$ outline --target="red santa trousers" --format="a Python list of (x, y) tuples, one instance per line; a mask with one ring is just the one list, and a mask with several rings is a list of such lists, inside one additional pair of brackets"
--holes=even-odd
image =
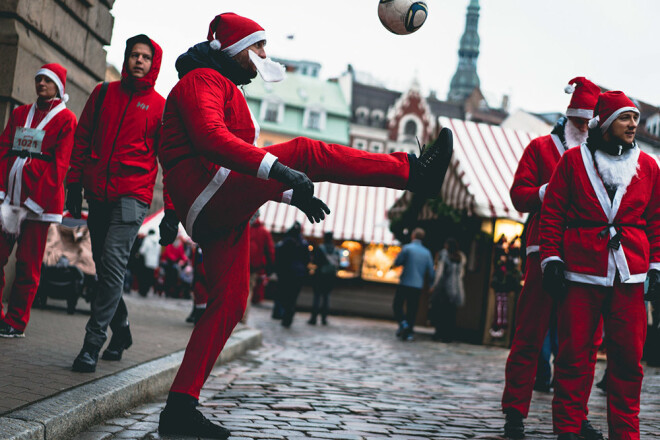
[(16, 273), (6, 315), (2, 311), (2, 293), (5, 283), (4, 270), (0, 279), (0, 314), (5, 322), (17, 330), (23, 332), (29, 320), (31, 307), (39, 284), (42, 262), (50, 223), (26, 220), (21, 224), (21, 232), (17, 239), (10, 238), (0, 231), (0, 266), (5, 267), (15, 243), (17, 243), (16, 262)]
[[(544, 291), (542, 287), (542, 275), (539, 252), (534, 252), (527, 256), (524, 285), (519, 297), (516, 309), (516, 329), (511, 349), (507, 360), (505, 372), (505, 386), (502, 398), (502, 407), (504, 411), (510, 408), (516, 409), (526, 418), (529, 412), (537, 370), (538, 360), (546, 334), (549, 328), (554, 302), (550, 294)], [(589, 358), (590, 366), (589, 391), (583, 401), (585, 418), (588, 413), (587, 405), (593, 379), (598, 348), (602, 342), (602, 327), (600, 324), (593, 336)]]
[(613, 287), (608, 287), (573, 283), (569, 286), (567, 297), (558, 309), (558, 330), (559, 350), (555, 365), (555, 393), (553, 401), (553, 425), (556, 433), (572, 432), (579, 433), (581, 422), (585, 416), (581, 402), (588, 398), (593, 378), (593, 367), (589, 359), (593, 333), (598, 327), (601, 315), (605, 326), (607, 357), (607, 391), (609, 438), (613, 440), (640, 439), (639, 424), (640, 396), (643, 373), (641, 362), (647, 327), (646, 314), (643, 298), (643, 284), (622, 284), (617, 278)]
[[(200, 240), (203, 252), (209, 297), (206, 310), (196, 325), (185, 352), (183, 360), (170, 391), (187, 394), (197, 398), (221, 351), (234, 328), (244, 314), (249, 290), (249, 230), (247, 222), (254, 212), (267, 200), (278, 200), (286, 187), (273, 179), (267, 181), (232, 171), (224, 183), (204, 208), (195, 225), (195, 230), (204, 231), (204, 237), (214, 237)], [(338, 145), (329, 144), (304, 138), (297, 138), (291, 141), (264, 148), (277, 157), (283, 165), (305, 172), (313, 181), (330, 181), (343, 184), (380, 186), (404, 189), (408, 180), (409, 168), (407, 153), (376, 154)], [(182, 181), (191, 168), (177, 166), (170, 170), (169, 181)]]

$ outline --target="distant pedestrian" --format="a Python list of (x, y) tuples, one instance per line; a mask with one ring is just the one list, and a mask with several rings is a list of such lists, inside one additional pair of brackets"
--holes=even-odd
[(418, 310), (419, 300), (425, 283), (434, 278), (433, 259), (430, 251), (422, 243), (426, 231), (418, 227), (412, 231), (412, 242), (404, 246), (396, 258), (393, 267), (402, 266), (403, 269), (393, 302), (394, 319), (400, 324), (395, 335), (403, 340), (414, 340), (414, 326)]
[(329, 308), (329, 297), (336, 281), (336, 275), (339, 268), (340, 256), (340, 251), (334, 244), (333, 235), (331, 231), (324, 234), (324, 242), (317, 246), (313, 255), (313, 261), (316, 266), (316, 270), (314, 274), (313, 284), (314, 296), (311, 316), (308, 323), (312, 325), (316, 325), (318, 315), (321, 314), (321, 323), (327, 326), (327, 319)]
[(248, 298), (245, 312), (241, 321), (245, 323), (247, 319), (248, 313), (251, 303), (257, 303), (264, 298), (255, 297), (255, 290), (263, 291), (263, 281), (267, 275), (271, 273), (274, 269), (275, 257), (274, 243), (270, 233), (259, 219), (260, 214), (257, 210), (250, 220), (250, 281)]
[(295, 312), (297, 300), (308, 272), (307, 267), (310, 261), (309, 245), (302, 235), (300, 223), (296, 222), (286, 233), (284, 239), (277, 244), (276, 249), (276, 269), (278, 280), (278, 296), (282, 311), (282, 326), (287, 328), (291, 326)]
[(156, 235), (154, 230), (149, 230), (147, 235), (142, 242), (139, 251), (143, 258), (143, 267), (139, 277), (139, 292), (141, 296), (146, 296), (149, 290), (153, 287), (157, 268), (158, 270), (161, 251), (161, 246)]
[(434, 340), (440, 340), (444, 342), (449, 342), (456, 338), (456, 310), (465, 304), (465, 295), (463, 282), (466, 260), (465, 255), (461, 252), (455, 239), (451, 238), (445, 242), (445, 248), (440, 251), (433, 284), (431, 288), (431, 320), (435, 328)]

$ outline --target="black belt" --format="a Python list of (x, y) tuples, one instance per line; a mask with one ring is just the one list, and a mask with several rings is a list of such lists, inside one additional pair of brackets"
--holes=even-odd
[(621, 230), (624, 227), (631, 227), (639, 229), (645, 229), (643, 225), (627, 223), (610, 223), (598, 221), (582, 220), (578, 220), (567, 223), (567, 228), (596, 228), (603, 227), (598, 236), (604, 239), (608, 232), (610, 227), (615, 227), (616, 233), (608, 242), (608, 247), (614, 250), (618, 250), (620, 246)]
[(192, 152), (180, 156), (171, 160), (170, 160), (162, 165), (165, 170), (169, 170), (171, 169), (180, 162), (187, 159), (192, 158), (199, 156), (197, 153)]
[(49, 162), (53, 161), (53, 156), (47, 155), (40, 153), (32, 153), (24, 150), (20, 151), (13, 150), (9, 150), (7, 154), (9, 155), (16, 156), (23, 158), (40, 159)]

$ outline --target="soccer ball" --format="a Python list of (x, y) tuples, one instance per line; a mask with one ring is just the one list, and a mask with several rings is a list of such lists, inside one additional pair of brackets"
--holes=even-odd
[(401, 35), (409, 34), (418, 30), (424, 23), (428, 14), (428, 8), (426, 2), (422, 1), (408, 0), (379, 0), (378, 11), (379, 18), (384, 27), (393, 33)]

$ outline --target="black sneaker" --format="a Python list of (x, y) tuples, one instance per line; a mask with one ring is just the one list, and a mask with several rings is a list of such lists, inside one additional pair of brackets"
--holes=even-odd
[(72, 371), (77, 372), (90, 373), (95, 371), (98, 359), (100, 348), (92, 345), (85, 342), (79, 354), (74, 361), (72, 367)]
[(213, 423), (209, 420), (198, 410), (194, 408), (186, 408), (170, 409), (167, 405), (160, 415), (158, 431), (160, 435), (177, 435), (219, 439), (227, 439), (230, 435), (230, 431), (220, 426)]
[(0, 337), (7, 338), (21, 338), (25, 337), (25, 333), (14, 328), (10, 325), (3, 321), (0, 321)]
[(580, 437), (586, 440), (604, 440), (604, 436), (603, 436), (602, 432), (593, 427), (588, 420), (584, 420), (581, 426)]
[(522, 414), (518, 410), (511, 408), (505, 409), (504, 437), (510, 439), (521, 439), (525, 437), (523, 418)]
[(408, 184), (406, 189), (424, 196), (428, 198), (434, 198), (438, 196), (442, 187), (451, 159), (453, 151), (453, 136), (451, 131), (447, 128), (443, 128), (433, 143), (423, 149), (419, 158), (410, 154), (410, 168)]
[(102, 360), (117, 361), (121, 360), (123, 351), (132, 345), (132, 336), (130, 331), (130, 327), (127, 325), (114, 331), (111, 339), (106, 349), (103, 353)]

